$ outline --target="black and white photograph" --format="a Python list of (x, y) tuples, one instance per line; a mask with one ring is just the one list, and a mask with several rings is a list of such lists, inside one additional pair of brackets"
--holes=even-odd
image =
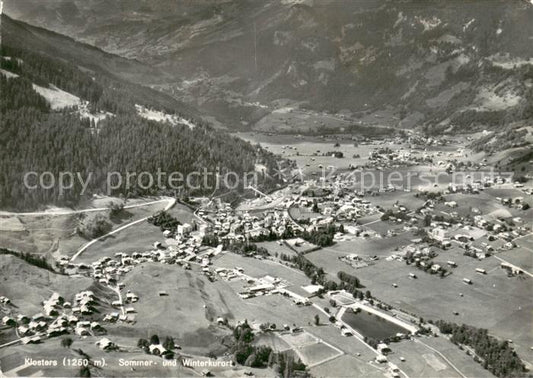
[(446, 378), (533, 378), (533, 0), (0, 0), (0, 377)]

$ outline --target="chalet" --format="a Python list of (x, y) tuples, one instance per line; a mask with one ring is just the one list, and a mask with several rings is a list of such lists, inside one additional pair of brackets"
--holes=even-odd
[(353, 336), (353, 335), (352, 331), (349, 330), (345, 328), (344, 328), (340, 330), (342, 331), (341, 332), (342, 336), (349, 337), (349, 336)]
[(85, 328), (81, 327), (76, 327), (74, 330), (75, 334), (79, 336), (89, 336), (90, 334), (89, 330)]
[(115, 344), (110, 340), (107, 338), (102, 338), (102, 339), (96, 342), (95, 345), (99, 347), (100, 349), (105, 350), (109, 350), (115, 348)]
[(31, 332), (29, 328), (30, 327), (23, 326), (19, 326), (17, 329), (18, 334), (23, 336), (29, 334)]
[(128, 292), (126, 295), (126, 300), (129, 302), (134, 303), (138, 301), (139, 299), (139, 297), (135, 294), (131, 292)]
[(266, 284), (261, 284), (250, 287), (248, 290), (251, 293), (261, 291), (269, 291), (275, 289), (275, 287), (274, 285), (269, 283), (264, 283)]
[(387, 344), (383, 343), (379, 343), (377, 346), (377, 351), (381, 353), (383, 355), (385, 355), (391, 352), (391, 350)]
[(7, 326), (12, 326), (16, 325), (16, 323), (15, 319), (9, 316), (4, 316), (2, 319), (2, 323)]
[(22, 343), (24, 344), (28, 344), (32, 343), (33, 344), (37, 344), (41, 342), (42, 340), (40, 336), (36, 335), (37, 336), (30, 337), (26, 337), (22, 339)]
[(189, 223), (185, 223), (182, 225), (178, 225), (177, 230), (177, 234), (181, 236), (185, 236), (189, 235), (192, 231), (193, 228), (192, 227)]
[(28, 316), (22, 314), (18, 314), (20, 315), (17, 315), (17, 322), (20, 323), (28, 323), (30, 319), (29, 318)]
[(160, 344), (153, 344), (149, 346), (149, 350), (151, 354), (156, 355), (161, 355), (165, 353), (166, 351), (166, 349)]
[(387, 357), (381, 354), (377, 356), (376, 356), (375, 360), (377, 361), (375, 362), (382, 363), (386, 363), (388, 361)]
[(66, 327), (50, 327), (47, 331), (47, 337), (54, 337), (59, 336), (63, 334), (68, 333)]

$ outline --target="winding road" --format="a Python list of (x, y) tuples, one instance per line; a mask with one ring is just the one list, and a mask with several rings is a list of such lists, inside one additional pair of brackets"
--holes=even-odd
[[(126, 224), (108, 233), (97, 238), (92, 240), (83, 246), (74, 254), (70, 260), (72, 262), (84, 252), (88, 248), (95, 243), (109, 236), (117, 233), (132, 226), (145, 221), (149, 218), (149, 216)], [(164, 211), (168, 210), (174, 206), (176, 202), (176, 198), (168, 198), (157, 201), (154, 201), (147, 203), (137, 205), (133, 205), (128, 208), (135, 207), (146, 206), (152, 204), (164, 202), (168, 202), (167, 206), (165, 206)]]

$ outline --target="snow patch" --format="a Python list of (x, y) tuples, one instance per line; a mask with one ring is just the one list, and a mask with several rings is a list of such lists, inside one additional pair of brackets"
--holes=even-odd
[(292, 107), (282, 107), (284, 108), (275, 109), (272, 113), (284, 114), (292, 112), (295, 109)]
[(34, 90), (47, 100), (53, 110), (61, 109), (67, 107), (79, 106), (81, 102), (80, 98), (67, 92), (60, 89), (51, 84), (49, 88), (47, 88), (33, 84), (32, 85)]
[(511, 58), (508, 53), (504, 55), (502, 54), (497, 54), (487, 58), (493, 65), (505, 69), (512, 69), (526, 65), (533, 65), (533, 58), (526, 59), (520, 58)]
[(395, 22), (393, 26), (393, 28), (395, 28), (402, 22), (408, 18), (403, 15), (403, 12), (400, 11), (398, 14), (397, 20)]
[(424, 32), (429, 31), (439, 26), (442, 22), (440, 19), (434, 16), (433, 17), (428, 19), (417, 16), (416, 19), (424, 28)]
[(196, 125), (190, 121), (184, 118), (174, 114), (168, 114), (164, 112), (147, 108), (143, 106), (136, 104), (135, 107), (139, 116), (146, 119), (155, 121), (160, 122), (166, 122), (171, 124), (175, 126), (181, 124), (187, 126), (192, 130)]
[(318, 61), (313, 64), (313, 68), (316, 70), (323, 69), (323, 70), (334, 71), (335, 69), (335, 62), (334, 58), (330, 58), (332, 59)]
[(463, 32), (467, 32), (465, 31), (470, 27), (473, 22), (475, 22), (475, 18), (472, 19), (465, 24), (463, 26)]
[(3, 69), (0, 69), (0, 73), (5, 76), (9, 79), (10, 78), (17, 78), (19, 75), (16, 74)]

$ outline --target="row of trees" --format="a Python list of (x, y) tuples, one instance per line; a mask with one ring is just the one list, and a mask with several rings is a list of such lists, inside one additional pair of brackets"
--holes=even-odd
[(175, 217), (171, 216), (167, 211), (161, 211), (148, 218), (147, 221), (155, 226), (160, 227), (161, 231), (168, 230), (172, 232), (176, 232), (177, 226), (181, 224)]
[(48, 270), (52, 272), (57, 273), (53, 266), (43, 257), (34, 255), (30, 253), (18, 252), (3, 248), (0, 248), (0, 254), (5, 255), (11, 255), (21, 259), (34, 266)]
[(525, 365), (512, 348), (507, 341), (499, 341), (494, 337), (489, 335), (487, 330), (465, 325), (458, 325), (454, 323), (443, 321), (438, 321), (434, 324), (439, 328), (442, 333), (451, 335), (451, 341), (456, 344), (469, 346), (473, 348), (476, 354), (475, 358), (478, 362), (482, 363), (483, 367), (498, 377), (521, 376), (525, 370)]

